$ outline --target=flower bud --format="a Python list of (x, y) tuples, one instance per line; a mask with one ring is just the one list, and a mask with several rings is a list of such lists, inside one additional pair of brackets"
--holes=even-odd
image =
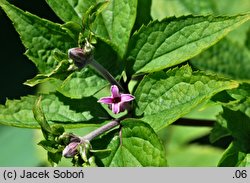
[(74, 64), (79, 68), (82, 68), (86, 66), (87, 63), (88, 65), (89, 55), (90, 54), (86, 54), (83, 49), (79, 48), (72, 48), (68, 50), (68, 57), (73, 60)]
[(62, 153), (63, 156), (67, 158), (71, 158), (75, 156), (78, 152), (78, 145), (81, 143), (77, 142), (71, 142), (71, 143), (67, 145), (64, 149)]

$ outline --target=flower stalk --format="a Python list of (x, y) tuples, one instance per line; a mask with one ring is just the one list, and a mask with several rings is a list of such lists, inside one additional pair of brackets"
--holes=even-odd
[(81, 136), (81, 141), (90, 141), (96, 137), (102, 134), (115, 127), (119, 125), (120, 125), (120, 124), (119, 120), (114, 120), (110, 122), (99, 128), (97, 128), (97, 129), (82, 137)]
[(93, 58), (92, 57), (91, 61), (88, 62), (89, 66), (97, 72), (108, 81), (110, 81), (108, 82), (112, 85), (117, 85), (118, 87), (121, 91), (125, 91), (124, 89), (115, 79), (106, 69)]

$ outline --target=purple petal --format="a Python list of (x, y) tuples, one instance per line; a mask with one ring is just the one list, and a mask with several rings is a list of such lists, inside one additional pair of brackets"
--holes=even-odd
[(112, 85), (111, 88), (111, 94), (113, 98), (119, 98), (121, 96), (119, 92), (119, 89), (116, 85)]
[(120, 112), (124, 112), (128, 107), (128, 103), (120, 103)]
[(102, 97), (102, 98), (98, 100), (98, 102), (106, 104), (112, 104), (113, 102), (113, 98), (111, 97)]
[(129, 94), (121, 94), (121, 102), (128, 102), (134, 100), (135, 98), (133, 95)]
[(118, 114), (120, 111), (120, 103), (113, 103), (112, 106), (112, 111), (114, 114)]
[(64, 157), (69, 158), (73, 157), (78, 153), (77, 148), (79, 144), (79, 142), (72, 142), (66, 146), (63, 151), (62, 154)]

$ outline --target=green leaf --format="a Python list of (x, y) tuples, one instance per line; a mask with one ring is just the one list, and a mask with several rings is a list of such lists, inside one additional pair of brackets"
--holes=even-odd
[(91, 26), (91, 30), (95, 33), (95, 35), (104, 41), (112, 45), (117, 52), (118, 52), (118, 54), (121, 58), (125, 55), (130, 36), (136, 17), (137, 4), (137, 0), (110, 0), (108, 5), (106, 9), (99, 14), (96, 19)]
[(250, 84), (246, 83), (241, 83), (238, 88), (231, 90), (226, 91), (226, 93), (220, 94), (224, 96), (217, 96), (214, 98), (213, 99), (223, 106), (230, 109), (234, 111), (240, 111), (249, 117), (250, 117)]
[(121, 74), (124, 69), (125, 65), (124, 61), (119, 59), (116, 52), (113, 50), (111, 46), (101, 40), (98, 40), (98, 42), (95, 46), (94, 53), (94, 57), (96, 61), (100, 64), (106, 69), (115, 77)]
[(223, 113), (220, 114), (220, 117), (223, 118), (227, 125), (227, 128), (234, 139), (234, 142), (242, 152), (249, 153), (250, 153), (250, 148), (249, 144), (250, 138), (250, 117), (240, 111), (237, 111), (231, 110), (225, 107), (223, 107)]
[(230, 135), (230, 133), (228, 129), (227, 128), (226, 123), (223, 119), (219, 120), (221, 119), (216, 119), (219, 121), (216, 121), (214, 126), (210, 134), (209, 139), (211, 143), (213, 143), (222, 138)]
[[(52, 127), (59, 124), (66, 128), (76, 128), (90, 126), (99, 126), (104, 120), (110, 117), (97, 101), (94, 97), (90, 97), (79, 100), (71, 100), (59, 94), (51, 94), (42, 96), (41, 105), (46, 118), (50, 125)], [(25, 128), (40, 128), (40, 126), (34, 118), (32, 111), (34, 105), (37, 98), (37, 96), (27, 96), (22, 98), (19, 100), (7, 100), (6, 105), (0, 105), (0, 124)]]
[(98, 75), (92, 70), (87, 68), (82, 69), (82, 70), (74, 72), (66, 78), (62, 84), (57, 90), (65, 96), (76, 99), (81, 99), (81, 98), (90, 96), (94, 94), (103, 88), (108, 84), (108, 82)]
[(52, 56), (53, 51), (58, 50), (65, 52), (70, 48), (77, 46), (77, 40), (73, 40), (66, 31), (62, 29), (60, 24), (57, 24), (44, 19), (42, 19), (30, 13), (25, 12), (14, 6), (10, 4), (5, 1), (1, 1), (0, 5), (10, 19), (13, 23), (16, 30), (19, 34), (22, 42), (28, 50), (24, 53), (28, 56), (28, 58), (34, 62), (41, 73), (48, 73), (54, 69), (58, 63)]
[(67, 59), (63, 61), (61, 61), (56, 67), (56, 68), (49, 73), (45, 74), (39, 74), (34, 77), (34, 78), (27, 80), (24, 84), (32, 87), (36, 85), (50, 80), (55, 78), (60, 79), (64, 79), (70, 72), (66, 70), (69, 68), (70, 64)]
[(133, 33), (136, 29), (137, 31), (142, 25), (146, 25), (152, 20), (151, 15), (151, 10), (152, 0), (138, 0), (137, 10), (137, 14), (135, 23), (133, 29)]
[(211, 71), (228, 76), (233, 79), (246, 80), (250, 80), (249, 69), (250, 71), (250, 51), (246, 48), (242, 46), (241, 46), (237, 43), (233, 42), (229, 39), (223, 39), (223, 40), (219, 42), (219, 43), (200, 54), (192, 59), (191, 62), (194, 66), (202, 70), (207, 70)]
[(136, 104), (136, 108), (135, 112), (137, 116), (142, 116), (142, 120), (150, 124), (152, 128), (156, 131), (170, 124), (179, 118), (191, 111), (195, 107), (199, 104), (207, 100), (215, 94), (223, 90), (237, 87), (238, 83), (231, 81), (226, 80), (213, 75), (206, 74), (198, 71), (192, 72), (192, 69), (187, 65), (180, 68), (177, 67), (167, 72), (166, 73), (162, 71), (150, 74), (143, 79), (135, 92)]
[[(81, 25), (83, 24), (82, 20), (87, 18), (90, 14), (86, 14), (88, 10), (92, 7), (97, 6), (97, 1), (85, 0), (46, 0), (47, 4), (50, 6), (60, 19), (64, 21), (64, 22), (68, 22), (70, 21), (75, 22)], [(105, 3), (105, 1), (102, 1), (98, 0), (100, 3), (101, 4)]]
[(163, 0), (156, 0), (158, 1), (153, 1), (152, 8), (152, 17), (155, 19), (162, 19), (166, 17), (167, 16), (178, 16), (190, 14), (200, 15), (213, 14), (216, 9), (215, 4), (213, 1), (209, 0)]
[(250, 27), (247, 32), (247, 36), (245, 44), (249, 51), (250, 49)]
[(250, 15), (241, 15), (228, 17), (224, 16), (217, 17), (209, 16), (196, 16), (188, 15), (190, 16), (174, 17), (167, 18), (161, 21), (155, 21), (141, 28), (138, 32), (134, 34), (129, 44), (128, 59), (128, 66), (127, 70), (130, 75), (135, 74), (152, 72), (164, 69), (181, 63), (197, 55), (217, 42), (235, 28), (250, 19)]
[(78, 11), (78, 8), (84, 5), (84, 1), (82, 0), (46, 0), (47, 3), (53, 10), (57, 15), (62, 20), (65, 22), (73, 21), (74, 22), (81, 24), (81, 12)]
[(224, 153), (223, 153), (222, 157), (219, 162), (218, 165), (220, 167), (232, 167), (241, 166), (245, 166), (247, 162), (247, 154), (243, 152), (241, 152), (239, 148), (235, 143), (231, 143)]
[(49, 124), (48, 123), (44, 114), (41, 106), (41, 102), (42, 96), (40, 96), (35, 102), (35, 104), (32, 111), (33, 111), (33, 114), (35, 119), (39, 124), (41, 128), (44, 138), (47, 139), (50, 137), (50, 134), (52, 131)]
[[(89, 22), (91, 23), (90, 28), (93, 33), (99, 38), (109, 44), (117, 51), (119, 56), (123, 57), (125, 54), (130, 36), (136, 17), (137, 4), (137, 0), (110, 0), (106, 8), (100, 12), (98, 14), (94, 22)], [(72, 21), (72, 19), (67, 17), (68, 12), (65, 16), (63, 11), (62, 13), (62, 6), (67, 6), (68, 10), (66, 11), (70, 11), (74, 16), (76, 13), (81, 20), (87, 16), (89, 16), (88, 11), (90, 11), (92, 7), (97, 6), (98, 9), (97, 3), (101, 3), (101, 5), (107, 1), (99, 1), (101, 0), (96, 1), (70, 0), (65, 1), (63, 0), (58, 1), (47, 0), (47, 2), (60, 18), (65, 21)]]
[(116, 130), (112, 131), (98, 140), (93, 141), (93, 148), (97, 148), (106, 149), (110, 149), (113, 151), (109, 155), (103, 156), (96, 154), (97, 157), (101, 162), (103, 166), (119, 167), (136, 166), (136, 167), (141, 166), (166, 166), (165, 152), (164, 148), (157, 135), (149, 125), (141, 121), (133, 119), (127, 119), (121, 122), (122, 127), (121, 132), (121, 145), (119, 136), (115, 135)]

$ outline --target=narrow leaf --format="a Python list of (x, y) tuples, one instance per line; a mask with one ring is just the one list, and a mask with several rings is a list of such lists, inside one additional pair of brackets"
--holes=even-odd
[(248, 20), (250, 17), (249, 15), (241, 15), (228, 17), (224, 16), (217, 17), (209, 16), (196, 16), (188, 15), (190, 16), (174, 17), (167, 18), (161, 21), (155, 21), (140, 29), (132, 38), (129, 45), (128, 58), (128, 66), (127, 71), (131, 74), (147, 73), (164, 69), (181, 63), (197, 55), (209, 47), (213, 45), (226, 35), (232, 30)]
[[(96, 155), (103, 164), (104, 166), (121, 167), (155, 166), (166, 166), (165, 152), (164, 148), (157, 135), (149, 125), (141, 121), (133, 119), (127, 119), (121, 122), (122, 127), (121, 136), (121, 144), (119, 136), (115, 135), (113, 131), (108, 134), (100, 139), (99, 140), (104, 148), (111, 149), (111, 153), (107, 156), (100, 156)], [(92, 146), (99, 145), (96, 147), (100, 148), (99, 144), (96, 141)]]
[(238, 83), (231, 81), (226, 80), (213, 75), (209, 75), (202, 72), (197, 71), (193, 72), (191, 68), (187, 65), (180, 68), (177, 67), (167, 72), (166, 73), (162, 71), (154, 73), (144, 77), (144, 78), (139, 85), (135, 93), (136, 103), (136, 108), (135, 112), (137, 116), (142, 116), (142, 120), (150, 124), (152, 128), (156, 131), (170, 124), (179, 118), (191, 111), (195, 107), (199, 104), (207, 100), (215, 94), (223, 90), (237, 87)]
[[(105, 110), (99, 105), (94, 97), (84, 98), (80, 100), (70, 100), (60, 94), (43, 95), (41, 102), (42, 109), (44, 113), (47, 120), (52, 127), (57, 124), (61, 124), (64, 128), (75, 128), (89, 126), (97, 126), (109, 117)], [(0, 124), (25, 128), (40, 128), (40, 126), (34, 118), (32, 110), (36, 100), (37, 100), (37, 96), (27, 96), (22, 98), (19, 100), (7, 100), (6, 105), (0, 105)]]
[(41, 96), (39, 97), (38, 97), (33, 108), (33, 114), (35, 119), (39, 124), (41, 127), (42, 132), (46, 140), (47, 139), (48, 139), (50, 135), (51, 131), (50, 125), (48, 123), (42, 109), (41, 104), (41, 98), (42, 100)]
[(77, 46), (77, 40), (73, 40), (70, 36), (66, 31), (62, 29), (60, 24), (57, 24), (44, 19), (42, 19), (30, 13), (25, 12), (14, 6), (10, 4), (4, 1), (0, 5), (13, 23), (16, 30), (18, 32), (23, 43), (27, 49), (26, 54), (30, 60), (34, 62), (41, 73), (48, 73), (54, 69), (58, 63), (54, 57), (53, 58), (53, 53), (56, 49), (66, 53), (69, 48)]
[(210, 48), (191, 60), (191, 63), (196, 67), (202, 70), (207, 70), (212, 71), (216, 73), (223, 74), (233, 79), (246, 80), (250, 80), (249, 69), (250, 71), (250, 51), (246, 48), (234, 42), (229, 39), (224, 39), (214, 46)]

